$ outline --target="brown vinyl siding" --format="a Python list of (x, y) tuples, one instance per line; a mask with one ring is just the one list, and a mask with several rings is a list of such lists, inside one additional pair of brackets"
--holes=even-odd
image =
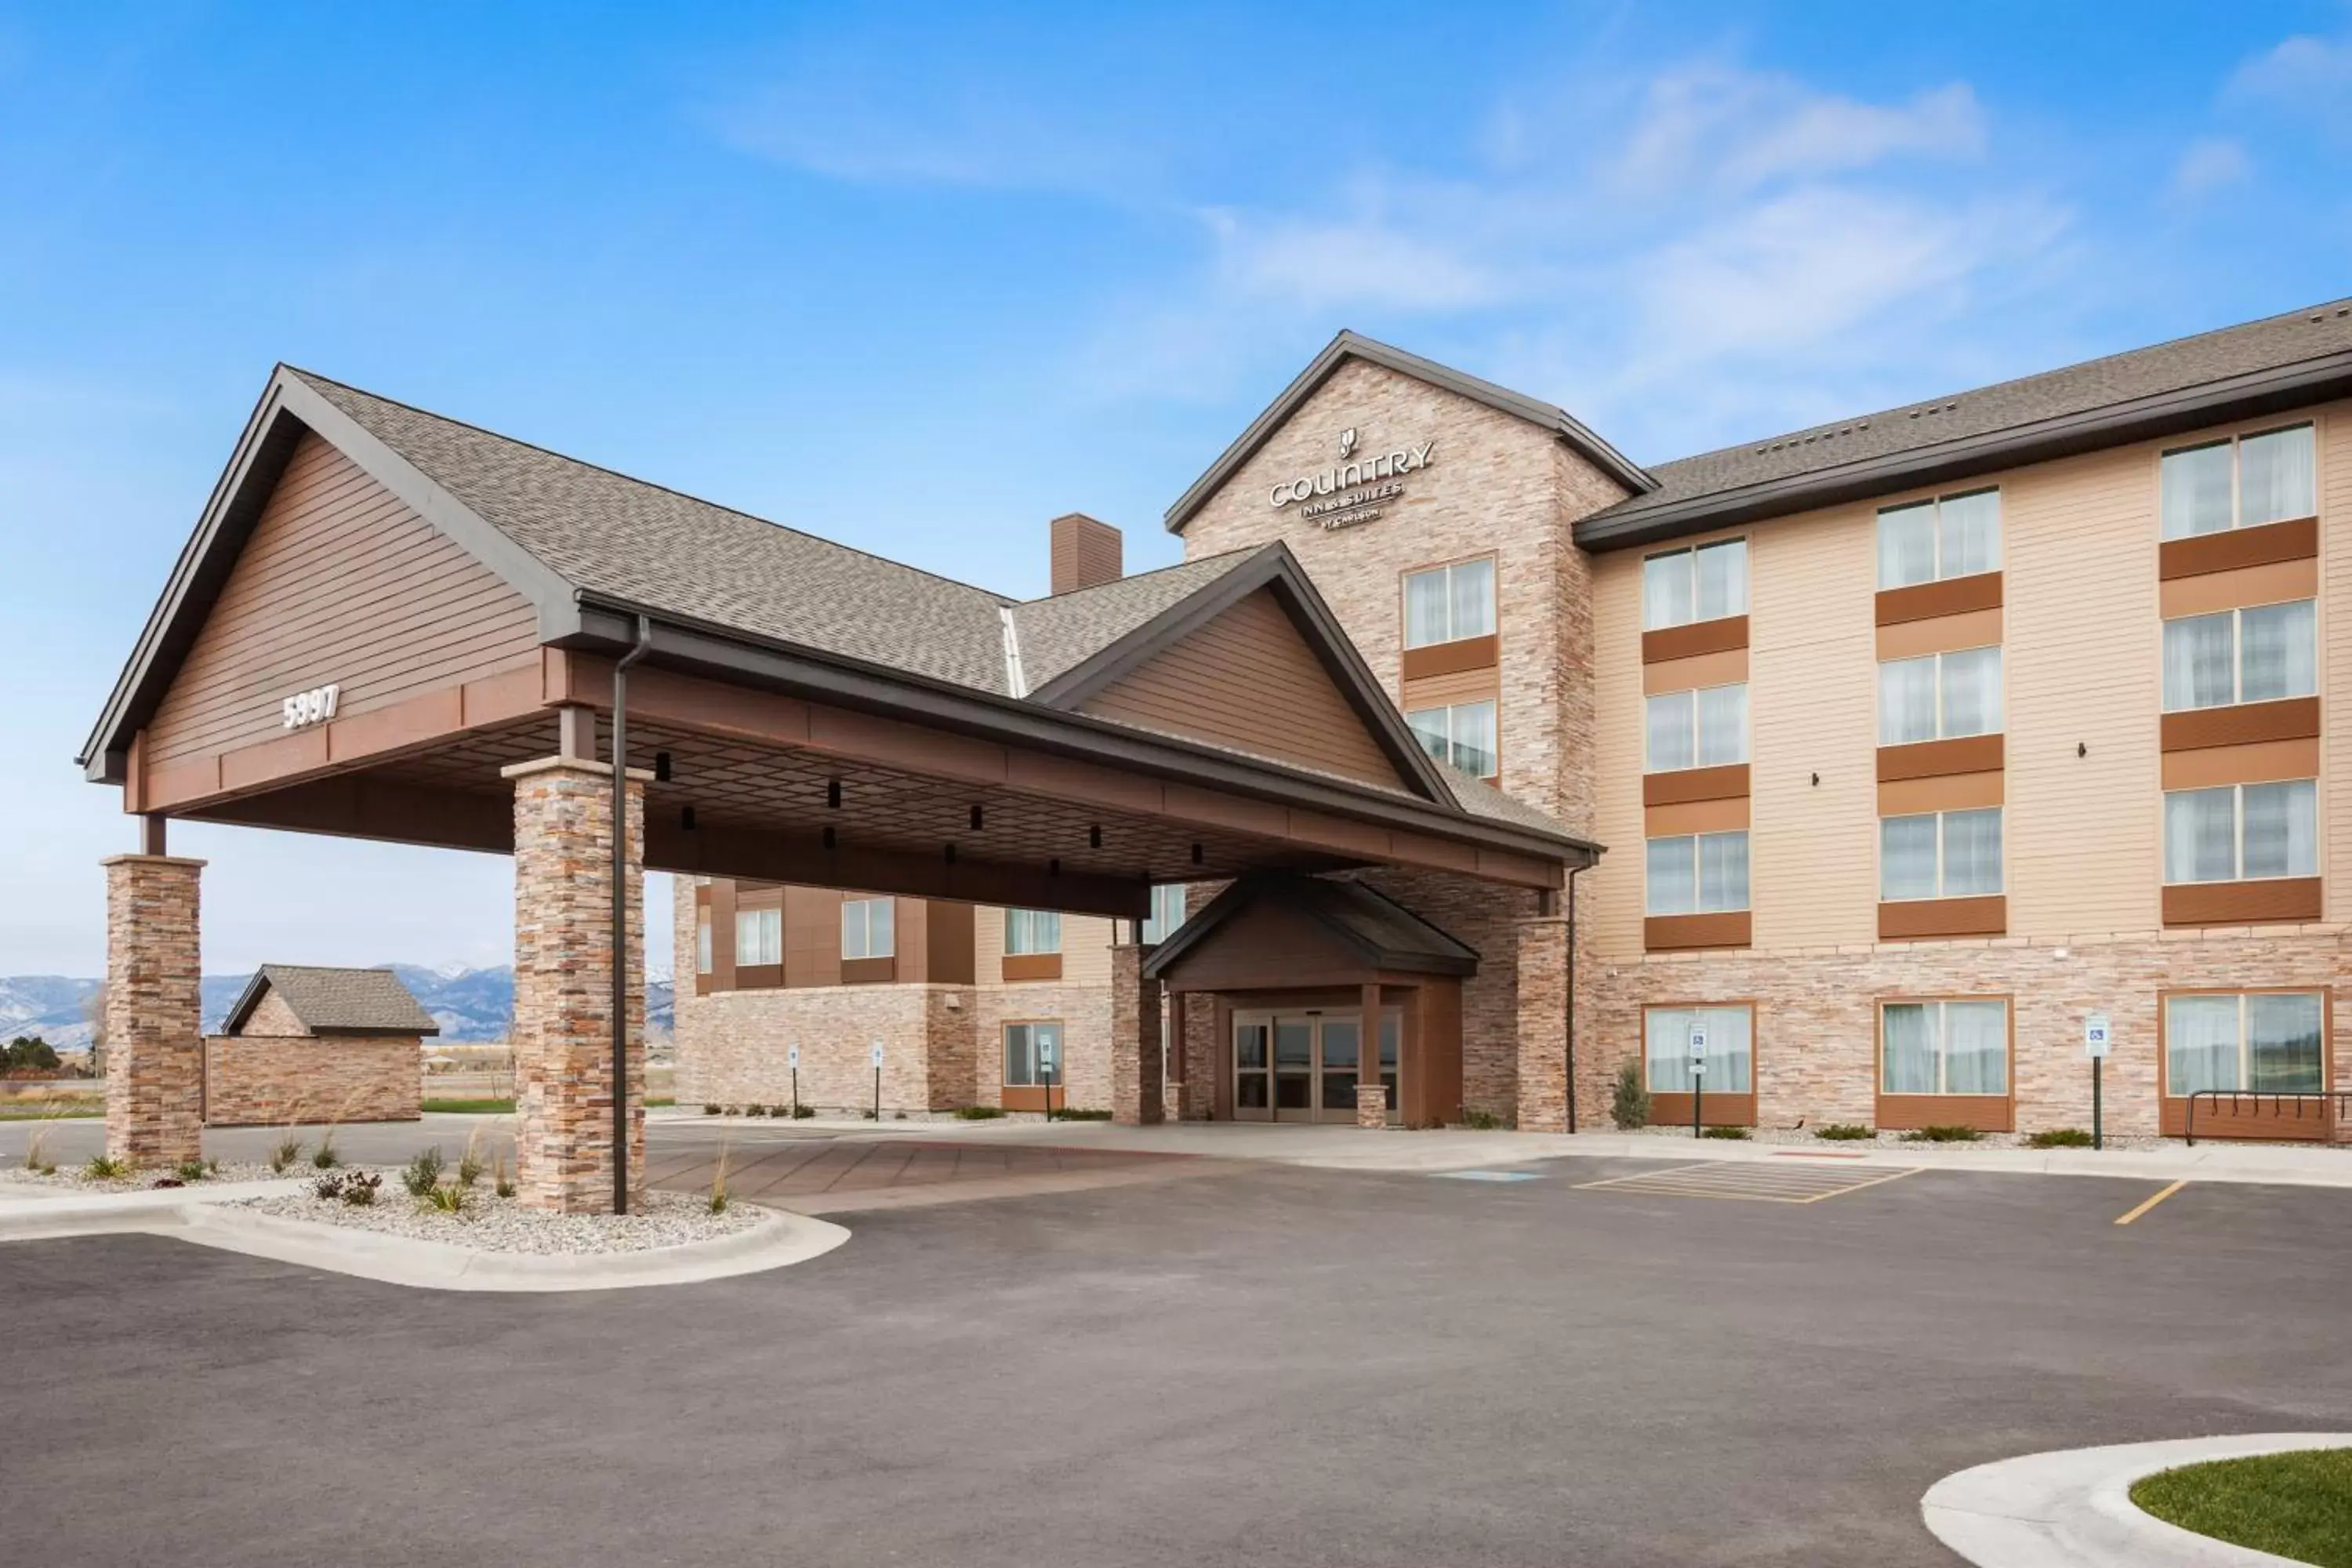
[(2238, 881), (2169, 884), (2162, 889), (2162, 911), (2165, 926), (2224, 926), (2317, 922), (2322, 917), (2322, 886), (2320, 878), (2284, 878)]
[(2200, 574), (2236, 571), (2269, 563), (2311, 558), (2318, 554), (2318, 525), (2316, 518), (2304, 518), (2161, 542), (2158, 575), (2167, 581)]
[(1007, 984), (1063, 979), (1062, 953), (1003, 953), (1001, 962), (1001, 979)]
[[(1749, 647), (1749, 616), (1740, 615), (1689, 623), (1680, 626), (1646, 631), (1641, 635), (1643, 662), (1654, 663), (1682, 659)], [(1750, 569), (1752, 581), (1754, 544), (1750, 543)]]
[(1881, 1092), (1876, 1096), (1874, 1124), (1880, 1131), (1906, 1131), (1931, 1126), (1965, 1126), (1981, 1132), (2007, 1133), (2014, 1131), (2014, 1100), (2011, 1095), (1898, 1095)]
[(1261, 589), (1084, 703), (1085, 712), (1384, 785), (1399, 784), (1399, 774), (1270, 592)]
[(1683, 951), (1714, 948), (1743, 948), (1752, 945), (1752, 913), (1744, 911), (1646, 917), (1643, 922), (1643, 945), (1649, 952)]
[(425, 690), (473, 679), (537, 657), (538, 618), (530, 604), (325, 442), (308, 435), (302, 439), (179, 672), (146, 731), (142, 760), (151, 767), (282, 735), (281, 700), (325, 683), (340, 684), (339, 720), (381, 709)]
[(1876, 625), (1885, 626), (1999, 609), (2003, 601), (2002, 573), (1995, 571), (1878, 591), (1874, 610)]
[(1876, 755), (1876, 778), (1880, 783), (2002, 770), (2005, 762), (2004, 736), (1997, 733), (1880, 747)]
[(1878, 903), (1878, 936), (1882, 941), (1906, 941), (1969, 936), (1995, 936), (2004, 934), (2007, 928), (2007, 900), (2000, 895), (1889, 901)]
[[(2318, 684), (2323, 692), (2352, 693), (2352, 617), (2336, 616), (2332, 607), (2352, 600), (2352, 405), (2337, 405), (2316, 418), (2317, 481), (2325, 536), (2320, 563), (2323, 589), (2317, 602)], [(2323, 772), (2319, 813), (2322, 866), (2328, 886), (2326, 920), (2352, 921), (2352, 791), (2334, 783), (2352, 776), (2352, 702), (2337, 701), (2324, 709)]]
[(1750, 765), (1738, 763), (1645, 773), (1642, 779), (1643, 805), (1652, 807), (1697, 801), (1717, 800), (1747, 795), (1750, 793)]
[(2178, 711), (2162, 715), (2160, 748), (2167, 753), (2215, 747), (2231, 747), (2318, 737), (2322, 734), (2320, 700), (2315, 696)]
[(1401, 650), (1401, 670), (1403, 680), (1410, 681), (1427, 677), (1448, 675), (1464, 671), (1491, 669), (1498, 664), (1498, 637), (1491, 634)]

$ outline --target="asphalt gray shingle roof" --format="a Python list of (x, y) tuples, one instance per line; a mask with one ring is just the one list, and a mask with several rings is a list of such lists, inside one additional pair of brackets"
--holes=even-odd
[(2352, 350), (2352, 299), (2110, 355), (2078, 364), (1651, 466), (1661, 486), (1596, 514), (1593, 521), (1628, 521), (1694, 500), (1906, 452), (1926, 452), (1945, 443), (2002, 432)]
[[(313, 1032), (438, 1035), (438, 1026), (394, 973), (387, 970), (263, 964), (257, 977), (284, 1001), (304, 1026)], [(247, 996), (256, 1003), (260, 999), (249, 986)], [(247, 1010), (241, 1002), (239, 1015)]]
[(1026, 689), (1034, 691), (1252, 558), (1255, 551), (1244, 548), (1016, 605), (1013, 609)]

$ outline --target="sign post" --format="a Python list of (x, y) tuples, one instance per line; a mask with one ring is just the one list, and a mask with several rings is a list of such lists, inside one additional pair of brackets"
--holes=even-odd
[(1048, 1123), (1055, 1120), (1053, 1094), (1055, 1072), (1057, 1066), (1055, 1047), (1050, 1037), (1038, 1039), (1037, 1047), (1037, 1064), (1045, 1092), (1045, 1116)]
[(2084, 1047), (2091, 1063), (2092, 1081), (2093, 1135), (2095, 1150), (2104, 1150), (2103, 1124), (2102, 1067), (2112, 1047), (2112, 1030), (2110, 1016), (2103, 1012), (2087, 1015), (2084, 1026)]
[(797, 1087), (797, 1072), (799, 1065), (800, 1052), (798, 1045), (788, 1047), (787, 1058), (791, 1074), (793, 1115), (794, 1120), (799, 1120), (800, 1107)]
[(1693, 1092), (1693, 1128), (1695, 1141), (1704, 1135), (1702, 1113), (1704, 1083), (1708, 1041), (1706, 1026), (1703, 1022), (1694, 1022), (1689, 1032), (1689, 1057)]
[(880, 1119), (882, 1070), (884, 1060), (884, 1045), (877, 1040), (870, 1046), (870, 1058), (874, 1078), (874, 1093), (872, 1117), (878, 1124)]

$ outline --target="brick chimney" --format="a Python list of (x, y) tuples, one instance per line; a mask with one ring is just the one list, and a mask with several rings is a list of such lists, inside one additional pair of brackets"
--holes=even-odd
[(1050, 524), (1050, 592), (1056, 595), (1116, 581), (1123, 575), (1123, 536), (1118, 529), (1082, 513), (1073, 512), (1055, 518)]

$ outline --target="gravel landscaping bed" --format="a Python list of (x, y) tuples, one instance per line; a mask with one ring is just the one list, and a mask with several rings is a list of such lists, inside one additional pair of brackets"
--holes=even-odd
[[(88, 1174), (82, 1162), (59, 1160), (53, 1173), (45, 1174), (18, 1165), (0, 1166), (0, 1184), (18, 1184), (54, 1189), (75, 1188), (96, 1192), (127, 1192), (151, 1189), (162, 1184), (198, 1188), (207, 1184), (283, 1179), (266, 1163), (256, 1162), (224, 1163), (199, 1182), (184, 1184), (167, 1168), (147, 1168), (125, 1177), (94, 1178)], [(287, 1172), (288, 1177), (310, 1173), (306, 1161), (299, 1170)]]
[[(2028, 1148), (2028, 1134), (1988, 1132), (1975, 1140), (1942, 1145), (1925, 1141), (1908, 1143), (1901, 1133), (1877, 1130), (1871, 1138), (1845, 1140), (1822, 1139), (1811, 1129), (1780, 1129), (1750, 1128), (1748, 1141), (1762, 1144), (1796, 1145), (1829, 1150), (1871, 1146), (1899, 1147), (1907, 1150), (1939, 1147)], [(2104, 1141), (2108, 1150), (2159, 1149), (2173, 1145), (2178, 1142), (2152, 1136), (2125, 1137), (2108, 1133)], [(1649, 1135), (1689, 1141), (1693, 1135), (1687, 1124), (1652, 1124), (1637, 1131)], [(2221, 1141), (2200, 1139), (2200, 1144)]]
[(739, 1203), (719, 1215), (709, 1213), (706, 1197), (659, 1192), (640, 1193), (632, 1199), (641, 1209), (627, 1215), (558, 1215), (524, 1207), (514, 1200), (498, 1198), (486, 1184), (473, 1191), (467, 1210), (455, 1215), (426, 1208), (401, 1185), (397, 1168), (386, 1168), (373, 1205), (357, 1205), (309, 1194), (245, 1200), (235, 1206), (274, 1216), (340, 1226), (499, 1253), (551, 1256), (646, 1251), (712, 1239), (747, 1230), (767, 1217), (768, 1211)]

